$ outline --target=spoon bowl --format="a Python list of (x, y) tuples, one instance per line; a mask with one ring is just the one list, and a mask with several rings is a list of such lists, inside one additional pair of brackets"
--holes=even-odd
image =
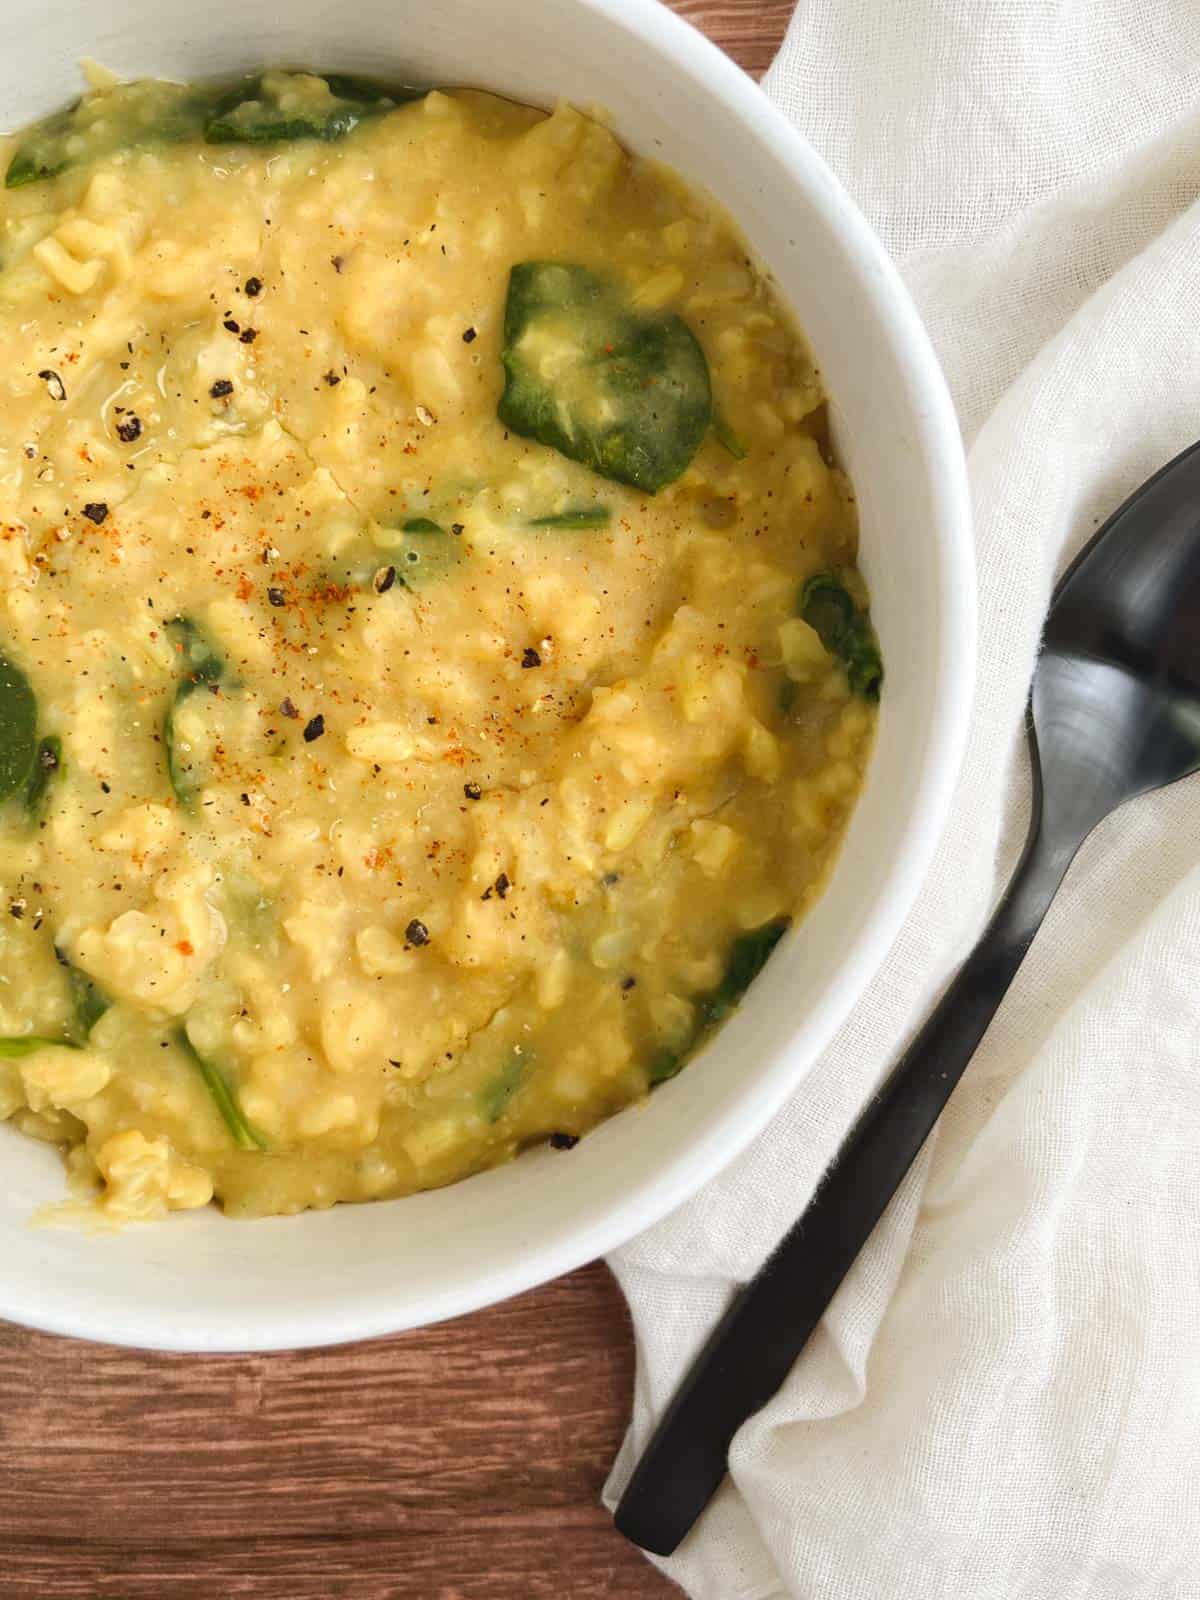
[(1200, 764), (1200, 444), (1190, 447), (1139, 489), (1102, 528), (1062, 577), (1052, 602), (1031, 695), (1031, 734), (1042, 783), (1042, 831), (1061, 849), (1073, 842), (1072, 855), (1095, 825), (1120, 803), (1193, 773)]

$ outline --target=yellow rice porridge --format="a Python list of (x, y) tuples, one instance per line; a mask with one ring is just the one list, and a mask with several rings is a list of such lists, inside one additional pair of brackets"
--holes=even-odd
[(551, 115), (483, 93), (389, 90), (344, 77), (272, 72), (218, 88), (95, 79), (77, 106), (2, 143), (0, 452), (0, 1118), (64, 1150), (72, 1189), (118, 1219), (217, 1202), (239, 1217), (288, 1212), (444, 1185), (547, 1139), (559, 1150), (672, 1075), (737, 1002), (786, 928), (822, 889), (869, 755), (882, 670), (858, 573), (853, 493), (828, 453), (821, 384), (803, 340), (726, 215), (667, 169), (629, 155), (602, 124), (562, 104)]

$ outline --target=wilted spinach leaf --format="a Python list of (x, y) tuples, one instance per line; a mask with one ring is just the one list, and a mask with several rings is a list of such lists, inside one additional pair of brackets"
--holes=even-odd
[(710, 1030), (729, 1016), (765, 965), (770, 955), (790, 924), (790, 918), (778, 918), (736, 937), (730, 946), (722, 979), (713, 988), (694, 997), (696, 1023), (691, 1038), (676, 1051), (659, 1050), (649, 1063), (648, 1073), (651, 1084), (656, 1084), (676, 1075), (688, 1058)]
[(197, 1070), (236, 1144), (243, 1150), (263, 1152), (269, 1147), (262, 1135), (247, 1119), (241, 1109), (234, 1091), (218, 1067), (200, 1055), (193, 1045), (184, 1028), (180, 1026), (174, 1030), (172, 1037), (177, 1046)]
[(139, 80), (88, 95), (29, 129), (10, 161), (4, 184), (9, 190), (49, 179), (70, 168), (123, 149), (135, 149), (199, 137), (212, 100), (212, 91), (147, 79)]
[(528, 527), (568, 530), (584, 530), (605, 526), (611, 521), (611, 513), (608, 507), (601, 505), (587, 507), (583, 507), (532, 519), (528, 523)]
[(225, 664), (217, 648), (200, 625), (188, 618), (178, 617), (167, 623), (166, 630), (181, 657), (182, 674), (164, 719), (163, 734), (170, 783), (181, 805), (189, 811), (193, 811), (200, 785), (191, 768), (177, 749), (176, 718), (180, 708), (200, 688), (216, 689), (225, 674)]
[(43, 1048), (53, 1047), (78, 1049), (82, 1046), (72, 1039), (55, 1039), (31, 1034), (15, 1036), (0, 1037), (0, 1059), (11, 1059), (23, 1057)]
[(341, 138), (364, 120), (392, 109), (401, 101), (418, 97), (425, 91), (413, 90), (390, 91), (368, 80), (337, 74), (322, 75), (330, 93), (329, 99), (318, 91), (305, 93), (307, 75), (274, 73), (252, 75), (225, 92), (215, 104), (204, 125), (204, 139), (211, 144), (238, 143), (264, 144), (313, 139), (330, 142)]
[(800, 616), (817, 632), (827, 651), (843, 661), (851, 690), (864, 699), (878, 700), (883, 674), (883, 668), (877, 638), (868, 616), (858, 610), (846, 589), (833, 574), (823, 573), (809, 578), (802, 587), (797, 608)]
[(95, 1025), (111, 1006), (109, 998), (88, 974), (74, 965), (61, 947), (56, 944), (55, 955), (59, 963), (64, 968), (73, 1013), (72, 1038), (80, 1042), (86, 1039)]
[(581, 265), (531, 260), (511, 270), (506, 306), (502, 358), (506, 381), (498, 410), (500, 422), (522, 436), (534, 438), (606, 477), (652, 493), (679, 477), (690, 463), (711, 421), (712, 399), (707, 360), (693, 333), (677, 314), (638, 314), (615, 285)]
[(0, 800), (6, 799), (29, 785), (37, 756), (37, 703), (28, 679), (22, 670), (6, 657), (0, 654)]
[(528, 1062), (528, 1055), (514, 1048), (497, 1076), (489, 1083), (482, 1093), (482, 1105), (487, 1122), (494, 1124), (500, 1120), (523, 1080)]

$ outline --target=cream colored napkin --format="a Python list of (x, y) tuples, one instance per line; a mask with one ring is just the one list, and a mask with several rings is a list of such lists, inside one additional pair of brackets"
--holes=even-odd
[[(730, 1480), (666, 1570), (699, 1600), (1200, 1600), (1200, 778), (1130, 804), (1086, 844), (949, 1111), (780, 1394), (734, 1440)], [(1019, 732), (1038, 633), (1054, 577), (1107, 514), (1149, 474), (1200, 435), (1200, 4), (1195, 0), (802, 0), (765, 88), (833, 166), (899, 261), (943, 360), (970, 453), (981, 605), (979, 688), (963, 778), (935, 866), (884, 971), (796, 1097), (751, 1150), (688, 1205), (612, 1259), (633, 1311), (639, 1358), (633, 1423), (605, 1494), (614, 1502), (655, 1419), (719, 1311), (806, 1202), (845, 1130), (979, 931), (1024, 837), (1028, 770)]]

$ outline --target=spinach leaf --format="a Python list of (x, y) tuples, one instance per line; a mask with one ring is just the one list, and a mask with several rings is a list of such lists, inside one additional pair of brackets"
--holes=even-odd
[(56, 1039), (32, 1034), (0, 1038), (0, 1059), (22, 1057), (44, 1047), (83, 1049), (92, 1028), (112, 1003), (86, 974), (74, 967), (60, 948), (55, 946), (55, 955), (59, 963), (66, 969), (69, 993), (74, 1015), (64, 1037)]
[(67, 141), (75, 125), (76, 105), (59, 112), (35, 125), (13, 154), (6, 172), (5, 187), (10, 190), (56, 176), (73, 163), (67, 151)]
[(674, 1051), (663, 1048), (655, 1052), (648, 1065), (649, 1082), (653, 1085), (666, 1081), (676, 1075), (684, 1064), (691, 1044), (678, 1051)]
[(52, 782), (63, 770), (61, 739), (55, 734), (36, 739), (37, 710), (36, 698), (25, 674), (8, 659), (0, 655), (0, 801), (21, 790), (25, 810), (31, 822), (39, 820)]
[(224, 671), (224, 663), (218, 649), (201, 625), (186, 617), (180, 616), (168, 621), (165, 629), (182, 658), (185, 676), (179, 688), (187, 694), (204, 684), (219, 683)]
[(443, 574), (460, 559), (459, 542), (451, 537), (440, 524), (427, 517), (418, 516), (407, 519), (401, 526), (401, 531), (410, 536), (400, 550), (391, 552), (394, 557), (397, 582), (410, 586), (424, 578)]
[(529, 520), (528, 526), (534, 528), (547, 528), (567, 530), (581, 530), (605, 526), (611, 521), (611, 512), (607, 506), (598, 505), (590, 507), (582, 507)]
[(748, 454), (748, 447), (720, 413), (714, 412), (712, 423), (713, 434), (726, 451), (737, 460), (743, 460)]
[(533, 438), (604, 476), (652, 493), (679, 477), (692, 459), (711, 421), (711, 388), (706, 358), (692, 331), (676, 314), (639, 315), (615, 286), (581, 265), (533, 260), (514, 266), (509, 279), (502, 354), (505, 382), (498, 409), (499, 420), (516, 434)]
[(818, 634), (826, 650), (843, 661), (851, 691), (867, 700), (878, 700), (883, 676), (883, 667), (876, 636), (868, 616), (856, 608), (853, 600), (839, 580), (830, 572), (809, 577), (801, 589), (797, 609), (799, 614)]
[(10, 160), (5, 179), (5, 188), (14, 189), (52, 178), (71, 168), (116, 152), (203, 138), (209, 144), (241, 143), (264, 144), (307, 138), (329, 141), (341, 138), (360, 122), (423, 94), (425, 90), (387, 89), (368, 81), (340, 74), (323, 75), (331, 97), (305, 81), (314, 75), (275, 73), (253, 75), (221, 89), (173, 84), (147, 78), (89, 94), (29, 129)]
[(193, 812), (201, 785), (176, 748), (175, 719), (180, 708), (202, 686), (216, 691), (224, 676), (226, 666), (216, 647), (202, 628), (190, 618), (178, 617), (166, 623), (166, 632), (182, 656), (183, 673), (164, 718), (163, 733), (169, 779), (178, 800), (185, 810)]
[(56, 735), (43, 737), (38, 745), (34, 765), (25, 789), (25, 808), (32, 820), (37, 820), (43, 811), (51, 783), (63, 774), (62, 747), (61, 739)]
[(37, 707), (34, 693), (24, 672), (6, 657), (0, 654), (0, 800), (6, 799), (30, 784), (37, 756)]
[(12, 189), (53, 178), (67, 169), (118, 151), (198, 138), (210, 108), (212, 92), (155, 80), (139, 80), (86, 96), (28, 130), (6, 169), (5, 188)]
[(728, 953), (725, 972), (719, 984), (700, 997), (696, 1005), (702, 1028), (708, 1028), (723, 1020), (731, 1013), (765, 965), (770, 955), (790, 924), (790, 918), (778, 918), (738, 936), (733, 942)]
[(77, 1041), (69, 1039), (55, 1039), (30, 1034), (17, 1036), (0, 1037), (0, 1059), (12, 1059), (23, 1057), (43, 1048), (54, 1047), (78, 1049), (83, 1047)]
[(677, 1051), (661, 1049), (651, 1059), (647, 1068), (650, 1084), (657, 1084), (675, 1076), (698, 1045), (711, 1030), (729, 1016), (765, 965), (770, 955), (790, 924), (790, 918), (779, 918), (768, 922), (735, 938), (730, 946), (722, 979), (713, 988), (694, 997), (696, 1021), (691, 1038)]
[[(385, 594), (393, 589), (416, 588), (425, 579), (444, 574), (462, 559), (461, 543), (444, 525), (425, 515), (415, 515), (388, 529), (378, 542), (361, 536), (328, 560), (325, 570), (325, 581), (345, 590), (371, 589), (377, 594)], [(461, 534), (462, 526), (454, 523), (453, 528)]]
[(485, 1118), (493, 1125), (499, 1121), (522, 1083), (528, 1061), (527, 1054), (514, 1047), (498, 1075), (482, 1092), (482, 1102)]
[(236, 1144), (243, 1150), (262, 1152), (268, 1150), (267, 1142), (259, 1131), (247, 1120), (238, 1103), (235, 1093), (220, 1070), (211, 1062), (202, 1057), (192, 1044), (184, 1028), (180, 1026), (173, 1031), (173, 1041), (197, 1070)]
[(111, 1006), (111, 1000), (89, 975), (72, 963), (61, 947), (55, 945), (54, 950), (57, 961), (64, 969), (74, 1018), (71, 1030), (72, 1040), (82, 1043), (90, 1034), (95, 1025)]
[(845, 588), (833, 574), (824, 573), (811, 576), (801, 588), (797, 612), (819, 635), (826, 649), (831, 653), (839, 653), (839, 646), (853, 625), (856, 614), (854, 603)]
[(311, 139), (329, 142), (342, 138), (364, 120), (392, 109), (401, 101), (419, 97), (424, 91), (415, 90), (389, 91), (367, 80), (336, 74), (324, 75), (331, 98), (311, 92), (305, 104), (305, 75), (274, 73), (251, 75), (224, 93), (217, 101), (204, 125), (204, 140), (210, 144), (240, 143), (265, 144)]

